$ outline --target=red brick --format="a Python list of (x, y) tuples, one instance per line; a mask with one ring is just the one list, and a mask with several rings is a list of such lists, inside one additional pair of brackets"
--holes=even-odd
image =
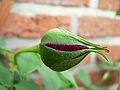
[(59, 24), (59, 27), (62, 27), (66, 29), (67, 30), (71, 31), (70, 25), (71, 21), (70, 17), (66, 16), (59, 16), (55, 19), (60, 23), (62, 24)]
[(4, 23), (8, 14), (11, 7), (14, 1), (12, 0), (1, 0), (0, 3), (0, 29), (1, 27)]
[(118, 0), (100, 0), (99, 8), (100, 7), (102, 9), (112, 10), (116, 10), (119, 9), (120, 1)]
[(41, 15), (37, 15), (37, 16), (32, 18), (32, 20), (36, 23), (37, 27), (36, 29), (39, 33), (40, 35), (41, 33), (41, 36), (44, 36), (42, 35), (50, 29), (58, 27), (62, 27), (68, 30), (70, 30), (70, 17), (66, 16), (55, 16)]
[[(112, 75), (112, 77), (107, 80), (103, 83), (98, 86), (108, 86), (113, 84), (120, 83), (120, 73), (119, 72), (111, 71), (110, 72)], [(103, 76), (105, 72), (106, 71), (99, 71), (95, 72), (92, 72), (88, 73), (93, 84), (95, 84), (101, 80), (102, 80)], [(81, 85), (85, 86), (81, 81), (76, 73), (75, 75), (74, 75), (76, 80), (79, 85)]]
[[(120, 46), (119, 45), (111, 46), (106, 45), (108, 48), (110, 52), (109, 53), (105, 52), (103, 52), (105, 55), (112, 59), (112, 61), (113, 61), (115, 62), (120, 61)], [(98, 59), (100, 59), (99, 55), (98, 54)]]
[(79, 26), (78, 35), (84, 37), (95, 37), (110, 36), (119, 36), (120, 34), (120, 30), (119, 32), (120, 26), (120, 20), (107, 18), (101, 17), (87, 16), (82, 16), (84, 17), (80, 17), (79, 22)]
[[(31, 34), (35, 34), (36, 32), (37, 31), (31, 32), (36, 28), (36, 24), (29, 18), (15, 14), (9, 14), (8, 18), (6, 22), (1, 31), (0, 35), (3, 36), (9, 36), (7, 35), (11, 36), (15, 36), (28, 37), (26, 36), (30, 37)], [(25, 35), (27, 32), (27, 36)], [(29, 32), (29, 36), (28, 34)]]
[(88, 6), (89, 4), (89, 0), (60, 0), (61, 2), (60, 3), (61, 5), (70, 6)]
[(16, 1), (25, 2), (34, 2), (43, 4), (47, 4), (58, 5), (71, 6), (88, 6), (89, 4), (89, 0), (18, 0)]
[(61, 0), (18, 0), (16, 1), (25, 2), (32, 2), (44, 4), (50, 4), (55, 5), (59, 5), (60, 1)]
[(27, 17), (12, 13), (13, 14), (9, 14), (8, 18), (5, 24), (2, 28), (1, 31), (0, 36), (5, 36), (9, 37), (12, 36), (27, 37), (32, 38), (39, 37), (43, 36), (44, 33), (51, 29), (59, 27), (63, 27), (68, 30), (70, 31), (70, 26), (71, 18), (68, 16), (54, 16), (42, 15), (38, 15), (34, 17), (29, 18)]

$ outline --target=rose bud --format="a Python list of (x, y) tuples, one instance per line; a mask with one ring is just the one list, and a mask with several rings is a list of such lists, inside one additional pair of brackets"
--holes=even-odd
[(81, 62), (90, 52), (94, 52), (99, 54), (101, 55), (107, 60), (106, 56), (98, 50), (102, 50), (109, 51), (103, 47), (101, 47), (101, 46), (90, 42), (78, 36), (74, 35), (71, 33), (61, 28), (57, 28), (59, 29), (54, 29), (49, 31), (42, 37), (40, 45), (40, 52), (41, 58), (44, 64), (50, 68), (55, 71), (62, 71), (67, 70), (71, 68)]

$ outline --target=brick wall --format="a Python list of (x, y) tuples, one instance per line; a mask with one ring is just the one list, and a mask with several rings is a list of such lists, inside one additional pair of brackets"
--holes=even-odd
[[(108, 47), (111, 53), (107, 54), (114, 62), (119, 62), (120, 60), (120, 29), (120, 18), (116, 16), (115, 15), (116, 10), (119, 8), (120, 2), (119, 0), (15, 0), (17, 1), (13, 4), (9, 14), (4, 24), (1, 29), (0, 36), (5, 37), (7, 42), (6, 48), (14, 49), (33, 45), (40, 42), (40, 40), (39, 40), (44, 34), (46, 32), (50, 29), (58, 27), (62, 27), (70, 31), (75, 34), (85, 38), (96, 43), (101, 44)], [(92, 77), (93, 82), (97, 81), (101, 79), (101, 75), (103, 75), (104, 71), (103, 71), (98, 67), (94, 64), (97, 60), (98, 55), (91, 53), (87, 58), (78, 65), (69, 71), (75, 72), (79, 69), (77, 68), (82, 68), (89, 72), (91, 77)], [(120, 82), (120, 75), (117, 75), (116, 78), (112, 78), (112, 80), (109, 80), (107, 85), (114, 85)]]

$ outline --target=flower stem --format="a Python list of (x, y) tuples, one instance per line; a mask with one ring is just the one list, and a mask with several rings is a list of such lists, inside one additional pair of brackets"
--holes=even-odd
[(24, 52), (30, 52), (39, 53), (39, 48), (40, 50), (39, 45), (40, 44), (33, 46), (32, 47), (24, 48), (21, 49), (16, 51), (15, 54), (17, 55)]
[(14, 62), (16, 65), (16, 60), (18, 59), (16, 59), (19, 54), (21, 53), (28, 52), (39, 53), (40, 49), (39, 51), (40, 47), (39, 49), (39, 44), (31, 47), (23, 48), (19, 50), (15, 51), (14, 59), (15, 61)]
[(0, 54), (5, 55), (3, 56), (7, 56), (9, 53), (13, 53), (13, 51), (8, 49), (2, 48), (0, 48)]

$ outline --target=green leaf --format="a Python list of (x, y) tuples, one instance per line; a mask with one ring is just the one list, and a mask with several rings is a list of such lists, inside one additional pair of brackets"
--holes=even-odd
[(88, 90), (86, 88), (82, 87), (80, 87), (80, 90)]
[(85, 73), (85, 71), (81, 69), (80, 71), (79, 69), (78, 76), (83, 83), (87, 86), (89, 87), (93, 84), (92, 83), (89, 76), (88, 75), (86, 71)]
[[(66, 88), (64, 89), (60, 89), (63, 90), (78, 90), (75, 88)], [(81, 90), (81, 89), (80, 88), (80, 90)]]
[(25, 81), (21, 81), (20, 83), (16, 84), (15, 88), (17, 89), (15, 90), (43, 90), (38, 86), (40, 85), (38, 85), (33, 81), (35, 80), (27, 80)]
[(25, 76), (37, 69), (40, 65), (40, 58), (39, 54), (30, 52), (24, 52), (26, 53), (22, 53), (18, 55), (17, 60), (17, 64), (19, 69), (19, 73), (20, 72), (22, 76)]
[(9, 90), (7, 88), (1, 85), (0, 86), (0, 90)]
[(63, 71), (65, 72), (61, 72), (62, 75), (74, 85), (72, 86), (78, 87), (78, 86), (74, 78), (68, 71)]
[(106, 70), (111, 69), (109, 68), (111, 67), (106, 64), (102, 64), (96, 63), (101, 69)]
[(0, 66), (0, 83), (5, 86), (8, 87), (10, 87), (13, 83), (12, 84), (13, 79), (12, 72), (11, 74), (10, 70), (2, 66)]
[(90, 90), (109, 90), (109, 88), (107, 87), (99, 87), (94, 85), (90, 87)]
[(39, 70), (39, 74), (43, 82), (45, 90), (60, 90), (61, 83), (60, 79), (57, 74), (57, 73), (48, 68), (44, 66), (41, 66)]
[(116, 16), (120, 16), (120, 10), (119, 8), (116, 12)]
[(117, 90), (120, 90), (120, 84), (118, 84)]
[[(118, 61), (117, 63), (112, 61), (109, 57), (108, 60), (108, 62), (106, 64), (98, 63), (95, 64), (99, 64), (97, 65), (103, 69), (107, 70), (110, 69), (114, 69), (112, 68), (117, 69), (119, 70), (120, 68), (120, 63)], [(100, 57), (102, 61), (104, 59)]]
[(0, 57), (0, 65), (3, 65), (3, 58), (1, 54)]
[(113, 63), (112, 59), (108, 57), (108, 62), (106, 63), (110, 64), (114, 64)]
[(15, 84), (21, 81), (21, 78), (18, 72), (14, 72), (14, 81), (13, 79), (14, 84)]
[(2, 49), (5, 45), (5, 41), (4, 38), (0, 37), (0, 46)]
[(65, 78), (61, 73), (57, 73), (61, 81), (61, 90), (63, 88), (67, 88), (71, 86), (72, 85), (73, 86), (70, 81)]

